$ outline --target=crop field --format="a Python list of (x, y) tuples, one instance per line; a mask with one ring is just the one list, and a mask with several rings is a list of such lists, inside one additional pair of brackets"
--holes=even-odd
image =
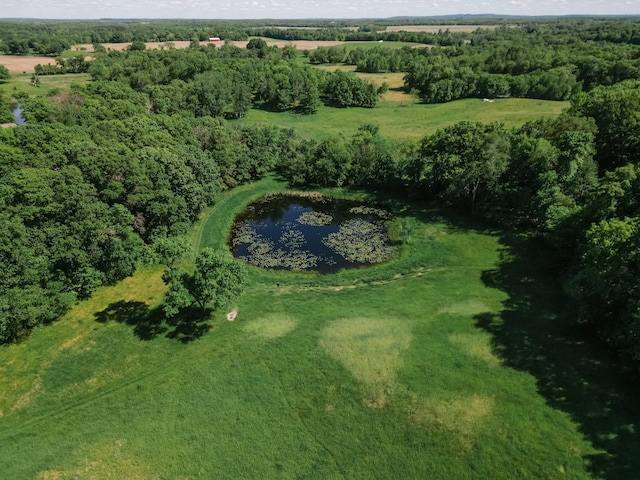
[[(499, 232), (435, 207), (391, 198), (371, 198), (366, 193), (335, 190), (322, 193), (381, 202), (396, 212), (393, 226), (403, 251), (398, 257), (380, 266), (328, 275), (265, 271), (250, 266), (245, 293), (225, 311), (216, 311), (205, 321), (165, 322), (158, 308), (164, 288), (160, 267), (149, 265), (115, 286), (103, 288), (51, 326), (39, 328), (23, 343), (0, 348), (0, 462), (4, 479), (113, 478), (315, 478), (490, 479), (631, 478), (640, 468), (638, 437), (632, 434), (638, 392), (619, 386), (615, 361), (566, 328), (561, 312), (563, 299), (535, 242)], [(194, 251), (203, 246), (224, 247), (233, 218), (247, 203), (269, 192), (281, 191), (287, 186), (269, 178), (228, 191), (201, 219), (192, 232)], [(225, 314), (234, 306), (239, 313), (234, 321), (226, 321)]]
[(55, 64), (55, 59), (50, 57), (34, 56), (0, 55), (0, 65), (1, 65), (8, 69), (11, 74), (33, 73), (36, 64)]
[[(484, 122), (501, 122), (508, 126), (519, 126), (529, 121), (544, 117), (555, 117), (569, 106), (569, 102), (560, 102), (525, 99), (498, 99), (491, 103), (476, 99), (468, 99), (455, 101), (444, 104), (421, 104), (409, 95), (396, 90), (387, 93), (389, 99), (381, 101), (374, 109), (358, 108), (341, 109), (321, 106), (315, 115), (303, 115), (292, 113), (276, 113), (259, 110), (250, 110), (242, 121), (276, 125), (294, 129), (303, 135), (319, 138), (343, 134), (348, 136), (354, 133), (362, 124), (369, 123), (379, 126), (381, 135), (400, 139), (417, 138), (433, 133), (437, 130), (464, 120)], [(368, 74), (369, 79), (375, 75), (381, 75), (379, 83), (387, 74)]]

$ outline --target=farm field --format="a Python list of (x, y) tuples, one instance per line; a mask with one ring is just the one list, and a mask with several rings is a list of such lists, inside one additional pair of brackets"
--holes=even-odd
[[(27, 341), (0, 349), (0, 461), (6, 478), (425, 478), (470, 479), (629, 477), (640, 468), (637, 437), (625, 434), (635, 413), (637, 393), (620, 385), (613, 360), (564, 327), (560, 312), (563, 300), (535, 243), (503, 234), (428, 205), (407, 203), (391, 198), (376, 198), (394, 209), (403, 246), (401, 257), (381, 266), (324, 276), (250, 269), (245, 292), (236, 303), (239, 315), (232, 323), (218, 310), (205, 322), (166, 323), (157, 310), (163, 290), (159, 267), (146, 267), (114, 287), (103, 288), (52, 326), (37, 329)], [(193, 247), (223, 247), (232, 218), (252, 199), (287, 187), (270, 178), (227, 192), (193, 229)], [(329, 193), (367, 198), (364, 193), (335, 190)]]
[(8, 69), (11, 74), (33, 73), (36, 64), (55, 64), (55, 59), (50, 57), (32, 56), (0, 55), (0, 64)]
[(499, 99), (491, 103), (476, 99), (465, 99), (442, 104), (427, 105), (418, 103), (409, 95), (398, 91), (391, 91), (387, 93), (393, 100), (381, 101), (374, 109), (358, 108), (340, 109), (321, 106), (316, 114), (307, 116), (291, 113), (276, 113), (253, 109), (240, 121), (275, 125), (295, 129), (301, 134), (319, 138), (342, 134), (349, 136), (357, 130), (362, 124), (369, 123), (379, 126), (381, 135), (396, 138), (418, 138), (463, 120), (486, 122), (501, 122), (508, 126), (518, 126), (541, 117), (555, 117), (569, 106), (569, 102), (560, 102), (525, 99)]

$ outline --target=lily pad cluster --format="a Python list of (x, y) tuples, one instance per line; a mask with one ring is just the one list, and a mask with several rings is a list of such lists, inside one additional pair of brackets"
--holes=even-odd
[(379, 223), (373, 223), (360, 218), (349, 220), (341, 224), (337, 232), (329, 234), (326, 238), (323, 239), (323, 243), (350, 262), (367, 263), (378, 263), (389, 259), (395, 252), (397, 247), (389, 243), (385, 227)]
[(296, 270), (316, 270), (327, 273), (343, 268), (355, 267), (383, 262), (396, 254), (398, 247), (388, 239), (387, 223), (392, 217), (390, 213), (382, 208), (356, 204), (355, 202), (324, 197), (318, 198), (270, 195), (253, 203), (236, 219), (229, 243), (235, 256), (261, 268)]

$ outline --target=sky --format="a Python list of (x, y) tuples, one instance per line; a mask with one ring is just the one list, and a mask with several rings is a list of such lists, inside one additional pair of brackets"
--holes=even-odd
[(546, 15), (613, 15), (640, 14), (640, 0), (324, 0), (107, 0), (0, 0), (0, 18), (96, 19), (101, 18), (188, 18), (211, 19), (268, 19), (347, 18), (384, 18), (396, 16), (430, 16), (464, 14)]

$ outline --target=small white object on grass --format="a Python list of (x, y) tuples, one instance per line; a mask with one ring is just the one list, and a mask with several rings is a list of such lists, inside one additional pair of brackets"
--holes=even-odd
[(236, 318), (237, 314), (237, 308), (234, 308), (232, 311), (227, 314), (227, 319), (228, 321), (232, 321)]

